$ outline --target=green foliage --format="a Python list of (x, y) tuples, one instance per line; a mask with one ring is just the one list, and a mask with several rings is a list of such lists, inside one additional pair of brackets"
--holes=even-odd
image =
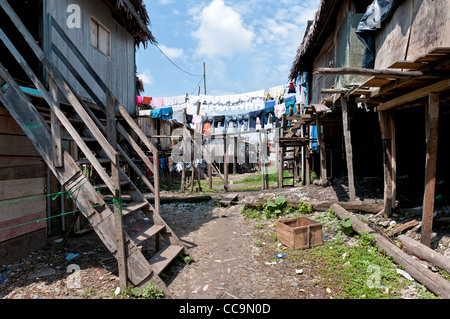
[(310, 178), (311, 182), (312, 182), (317, 179), (317, 174), (313, 171), (311, 171), (310, 176)]
[(338, 221), (340, 222), (338, 223), (341, 229), (344, 234), (349, 235), (353, 233), (352, 223), (348, 216), (345, 216), (342, 220)]
[(283, 196), (278, 196), (274, 202), (270, 201), (267, 201), (263, 206), (263, 211), (265, 214), (266, 219), (269, 219), (274, 217), (277, 218), (282, 214), (286, 214), (290, 212), (292, 208), (288, 203), (288, 202), (287, 198)]
[(165, 292), (162, 290), (158, 290), (156, 285), (154, 282), (150, 282), (147, 286), (143, 288), (131, 286), (126, 287), (126, 289), (116, 296), (115, 297), (115, 298), (122, 299), (164, 299), (165, 297)]
[(313, 205), (311, 204), (307, 204), (306, 202), (302, 201), (299, 202), (299, 206), (298, 210), (303, 213), (311, 213), (312, 211)]

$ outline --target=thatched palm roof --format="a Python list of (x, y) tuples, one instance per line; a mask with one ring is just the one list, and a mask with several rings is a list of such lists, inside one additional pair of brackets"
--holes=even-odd
[(104, 0), (106, 4), (110, 7), (114, 15), (134, 37), (137, 45), (142, 44), (145, 46), (149, 43), (158, 43), (149, 28), (150, 23), (150, 19), (143, 0)]
[(308, 21), (308, 23), (303, 40), (297, 51), (297, 54), (292, 66), (289, 77), (290, 81), (295, 81), (297, 79), (297, 75), (301, 72), (311, 71), (313, 62), (316, 54), (315, 50), (318, 46), (323, 44), (322, 39), (329, 34), (329, 29), (326, 28), (328, 24), (332, 19), (332, 18), (336, 4), (341, 3), (341, 0), (321, 0), (313, 20)]

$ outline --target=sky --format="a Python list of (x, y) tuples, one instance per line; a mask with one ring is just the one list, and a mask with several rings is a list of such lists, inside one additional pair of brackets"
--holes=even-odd
[(144, 83), (145, 91), (142, 95), (152, 97), (163, 97), (188, 95), (198, 95), (198, 84), (201, 95), (205, 93), (203, 81), (203, 62), (206, 69), (206, 95), (221, 95), (238, 94), (262, 90), (267, 91), (272, 87), (288, 83), (287, 79), (298, 48), (303, 38), (308, 20), (312, 20), (320, 0), (144, 0), (151, 22), (150, 29), (158, 42), (157, 46), (150, 44), (145, 49), (141, 44), (136, 53), (137, 73)]

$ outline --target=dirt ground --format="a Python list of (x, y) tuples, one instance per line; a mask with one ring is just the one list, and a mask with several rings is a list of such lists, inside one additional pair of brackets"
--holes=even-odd
[[(290, 200), (335, 200), (346, 196), (345, 185), (341, 187), (332, 186), (324, 187), (314, 185), (265, 191), (243, 192), (239, 193), (239, 204), (228, 207), (222, 207), (216, 203), (224, 194), (212, 195), (214, 200), (201, 203), (180, 203), (162, 204), (161, 215), (176, 234), (186, 244), (186, 252), (193, 261), (187, 265), (182, 262), (175, 262), (163, 274), (162, 278), (172, 293), (172, 298), (181, 299), (331, 299), (338, 287), (328, 287), (323, 284), (317, 270), (317, 265), (302, 265), (301, 275), (287, 256), (277, 259), (274, 254), (286, 252), (283, 245), (277, 245), (276, 251), (264, 243), (256, 245), (255, 233), (262, 231), (255, 226), (259, 221), (245, 218), (240, 212), (244, 202), (261, 199), (274, 199), (282, 194)], [(81, 298), (92, 299), (113, 297), (118, 284), (116, 263), (94, 232), (87, 234), (70, 238), (66, 246), (62, 249), (57, 241), (53, 242), (46, 247), (11, 265), (0, 265), (0, 298), (9, 299), (46, 299)], [(324, 228), (324, 241), (332, 237), (334, 233)], [(376, 188), (368, 187), (368, 195), (377, 198), (382, 195), (371, 193)], [(269, 231), (273, 230), (274, 225), (269, 222), (264, 226)], [(80, 271), (70, 274), (71, 267), (79, 267)], [(415, 292), (409, 292), (405, 297), (416, 298)], [(450, 254), (448, 248), (444, 254)], [(141, 221), (135, 220), (137, 226)]]

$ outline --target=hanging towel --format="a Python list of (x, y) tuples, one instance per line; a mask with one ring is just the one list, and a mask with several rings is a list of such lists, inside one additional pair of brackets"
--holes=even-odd
[(151, 103), (152, 97), (143, 97), (143, 104), (150, 105)]
[(161, 109), (152, 109), (151, 112), (151, 116), (153, 119), (157, 119), (161, 118)]
[(278, 85), (280, 86), (273, 87), (269, 89), (269, 93), (272, 98), (276, 100), (282, 96), (284, 95), (284, 86), (282, 85)]
[(276, 103), (276, 101), (274, 100), (269, 100), (271, 101), (266, 101), (265, 104), (265, 108), (267, 108), (274, 107)]
[(290, 96), (292, 97), (285, 98), (284, 103), (285, 103), (286, 111), (285, 115), (289, 115), (289, 109), (292, 108), (294, 115), (296, 112), (296, 101), (295, 96)]
[(143, 101), (143, 97), (141, 96), (136, 96), (136, 105), (142, 105)]
[(279, 104), (275, 105), (275, 114), (276, 118), (281, 119), (285, 113), (286, 112), (286, 108), (284, 103)]
[(164, 106), (164, 98), (157, 97), (153, 97), (151, 102), (154, 107), (156, 108), (160, 108)]
[(207, 122), (203, 125), (203, 129), (202, 134), (207, 135), (211, 135), (211, 123)]
[(202, 115), (193, 115), (192, 119), (192, 123), (193, 125), (197, 125), (202, 124)]
[(165, 107), (160, 109), (161, 111), (161, 119), (164, 120), (168, 120), (172, 119), (173, 110), (172, 107)]

